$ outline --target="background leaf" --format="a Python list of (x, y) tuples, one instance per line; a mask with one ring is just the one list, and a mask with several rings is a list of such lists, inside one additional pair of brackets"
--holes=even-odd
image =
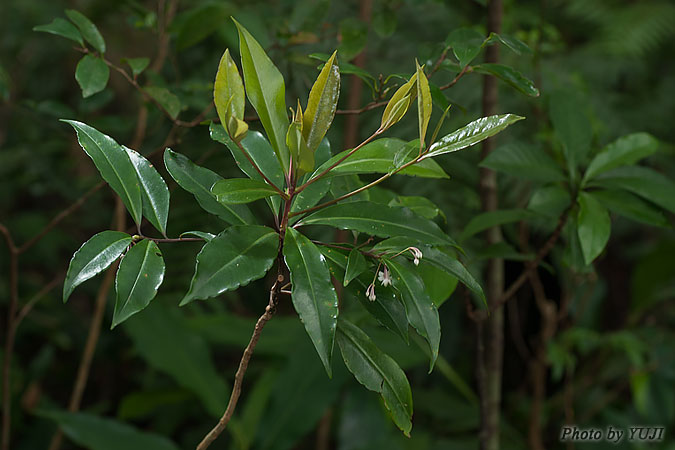
[(487, 156), (480, 164), (481, 167), (485, 167), (521, 178), (537, 181), (564, 181), (566, 176), (556, 162), (542, 149), (532, 145), (528, 145), (524, 143), (511, 143), (498, 147)]
[(155, 86), (145, 86), (143, 89), (148, 95), (154, 99), (161, 105), (171, 118), (175, 120), (182, 109), (182, 105), (180, 99), (166, 88)]
[(65, 10), (67, 16), (79, 29), (85, 41), (92, 45), (98, 52), (105, 53), (106, 49), (105, 42), (96, 25), (80, 12), (72, 9)]
[(655, 138), (646, 133), (636, 133), (623, 136), (607, 146), (593, 158), (584, 175), (584, 180), (588, 180), (593, 178), (602, 173), (624, 165), (631, 165), (648, 156), (656, 152), (659, 144)]
[(471, 61), (477, 57), (481, 50), (485, 38), (482, 34), (475, 30), (470, 28), (460, 28), (451, 32), (445, 41), (447, 45), (451, 47), (455, 56), (458, 60), (461, 67), (468, 65)]
[(505, 82), (515, 89), (524, 94), (533, 97), (537, 97), (540, 95), (539, 91), (531, 80), (527, 78), (521, 73), (509, 66), (501, 64), (484, 63), (474, 67), (474, 70), (480, 73), (484, 73), (493, 75)]
[(675, 214), (675, 197), (672, 192), (675, 192), (675, 183), (664, 175), (650, 168), (638, 166), (627, 166), (618, 168), (604, 174), (600, 177), (593, 180), (591, 184), (593, 186), (615, 189), (626, 190), (635, 194)]
[(84, 46), (83, 38), (78, 29), (72, 24), (61, 18), (55, 18), (51, 23), (34, 27), (32, 31), (45, 32), (60, 36), (74, 41), (78, 43), (82, 46)]
[(603, 251), (609, 239), (611, 230), (611, 220), (609, 214), (603, 205), (590, 194), (585, 192), (580, 192), (578, 199), (579, 206), (578, 221), (578, 235), (585, 262), (588, 265)]

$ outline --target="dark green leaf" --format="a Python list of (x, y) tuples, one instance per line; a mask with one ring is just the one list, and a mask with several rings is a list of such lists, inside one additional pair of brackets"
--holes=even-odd
[(669, 223), (661, 211), (651, 204), (628, 192), (615, 190), (596, 190), (590, 193), (592, 196), (611, 211), (633, 220), (654, 226), (669, 227)]
[(212, 214), (216, 215), (225, 221), (233, 225), (255, 223), (255, 219), (249, 209), (244, 205), (223, 205), (217, 202), (215, 195), (210, 192), (211, 186), (222, 179), (219, 175), (205, 168), (199, 166), (195, 164), (182, 154), (173, 151), (167, 148), (164, 154), (164, 159), (165, 165), (169, 173), (176, 182), (184, 189), (193, 194), (202, 208)]
[(440, 308), (456, 289), (458, 283), (458, 279), (445, 271), (425, 262), (423, 258), (421, 265), (420, 263), (416, 270), (422, 279), (428, 294), (436, 307)]
[(603, 205), (590, 194), (581, 191), (578, 198), (579, 207), (578, 220), (578, 235), (585, 262), (588, 266), (603, 251), (609, 239), (611, 231), (611, 220), (609, 214)]
[(512, 209), (508, 210), (500, 210), (485, 212), (473, 217), (471, 221), (467, 225), (459, 237), (459, 242), (463, 241), (472, 236), (491, 227), (519, 221), (526, 220), (538, 217), (537, 213), (523, 209)]
[(458, 60), (461, 67), (468, 65), (471, 61), (477, 57), (481, 50), (485, 37), (476, 30), (468, 28), (459, 28), (450, 33), (446, 40), (446, 44), (452, 48), (455, 56)]
[(86, 98), (105, 89), (109, 79), (109, 68), (101, 58), (91, 55), (85, 55), (79, 62), (76, 68), (75, 77), (82, 91), (83, 98)]
[(303, 117), (303, 123), (302, 132), (308, 146), (312, 152), (317, 148), (323, 139), (333, 120), (337, 106), (340, 89), (340, 75), (337, 63), (337, 52), (335, 52), (328, 61), (320, 73), (310, 92), (306, 108)]
[(355, 278), (362, 274), (368, 267), (367, 261), (359, 249), (353, 248), (349, 254), (343, 282), (343, 285), (346, 286)]
[(179, 237), (181, 238), (185, 236), (190, 236), (190, 235), (201, 238), (208, 242), (209, 241), (210, 241), (217, 236), (211, 233), (200, 231), (187, 231), (182, 233), (181, 233)]
[(292, 298), (293, 304), (310, 337), (329, 376), (333, 376), (331, 363), (338, 312), (338, 301), (324, 257), (316, 246), (307, 238), (292, 228), (288, 228), (284, 244), (284, 258), (290, 272), (292, 287)]
[(85, 40), (101, 53), (105, 53), (106, 49), (105, 42), (97, 27), (85, 16), (81, 13), (75, 10), (66, 10), (65, 12), (67, 16), (78, 28)]
[(247, 97), (257, 112), (263, 126), (284, 172), (288, 171), (289, 163), (289, 153), (285, 143), (286, 134), (289, 122), (285, 102), (285, 87), (283, 77), (257, 41), (242, 25), (235, 21), (239, 33), (241, 58)]
[(217, 182), (212, 186), (211, 191), (216, 197), (217, 201), (223, 204), (235, 204), (248, 203), (260, 199), (279, 194), (271, 186), (264, 182), (256, 180), (244, 178), (233, 179), (221, 180)]
[(215, 238), (207, 242), (197, 256), (195, 271), (189, 291), (180, 303), (182, 306), (196, 299), (205, 299), (216, 296), (226, 291), (236, 289), (264, 276), (272, 265), (277, 254), (279, 239), (277, 234), (271, 229), (266, 227), (249, 225), (250, 226), (232, 226), (221, 233)]
[[(379, 284), (375, 285), (376, 300), (371, 302), (366, 295), (367, 287), (372, 282), (373, 276), (367, 272), (353, 279), (348, 289), (343, 290), (347, 295), (353, 295), (362, 306), (384, 326), (401, 337), (404, 341), (408, 343), (408, 323), (404, 306), (396, 296), (396, 292), (391, 286), (385, 287)], [(343, 280), (349, 256), (335, 249), (321, 246), (320, 250), (327, 260), (331, 274), (338, 280)]]
[(383, 38), (388, 37), (393, 34), (397, 26), (397, 17), (395, 12), (391, 6), (384, 4), (382, 8), (376, 11), (372, 20), (372, 24), (373, 28), (378, 35)]
[(138, 179), (133, 165), (126, 151), (110, 137), (83, 123), (71, 120), (61, 120), (70, 124), (76, 131), (80, 145), (91, 158), (104, 179), (119, 196), (129, 211), (136, 224), (140, 224), (142, 216), (142, 197)]
[(522, 178), (537, 181), (564, 181), (566, 178), (560, 167), (548, 155), (543, 149), (533, 146), (521, 143), (511, 143), (499, 147), (490, 153), (479, 165), (488, 168)]
[(131, 69), (134, 78), (141, 74), (148, 66), (150, 61), (148, 57), (141, 57), (137, 58), (123, 58), (122, 61), (127, 63)]
[(537, 97), (540, 95), (539, 91), (531, 80), (527, 78), (521, 73), (509, 66), (501, 64), (484, 63), (474, 67), (474, 70), (479, 73), (484, 73), (493, 75), (505, 82), (523, 94), (533, 97)]
[(427, 198), (419, 196), (399, 196), (388, 203), (388, 206), (396, 206), (409, 208), (412, 212), (421, 217), (428, 219), (434, 219), (440, 215), (445, 222), (446, 220), (445, 215), (441, 209)]
[(207, 343), (190, 329), (183, 314), (176, 308), (169, 309), (160, 302), (154, 302), (142, 315), (130, 318), (122, 326), (133, 342), (136, 350), (151, 367), (170, 376), (180, 386), (195, 394), (212, 417), (220, 417), (225, 409), (230, 390), (223, 380), (222, 374), (215, 368)]
[(404, 372), (393, 359), (381, 351), (365, 333), (356, 326), (345, 320), (340, 320), (337, 335), (337, 340), (346, 366), (359, 382), (370, 390), (381, 394), (385, 404), (397, 426), (409, 437), (412, 427), (412, 395), (409, 384)]
[(57, 422), (64, 434), (78, 445), (91, 450), (117, 450), (121, 449), (130, 450), (177, 450), (180, 448), (165, 437), (158, 434), (141, 431), (124, 423), (110, 418), (106, 418), (84, 413), (76, 413), (61, 411), (47, 411), (38, 413)]
[(646, 133), (634, 133), (620, 138), (608, 145), (599, 153), (593, 159), (586, 170), (583, 180), (586, 181), (595, 177), (599, 174), (621, 166), (630, 165), (634, 164), (640, 160), (656, 152), (659, 144), (657, 140), (652, 136)]
[(342, 58), (346, 61), (350, 61), (361, 52), (367, 43), (368, 35), (368, 25), (352, 16), (341, 21), (339, 25), (339, 29), (340, 43), (338, 51)]
[(437, 267), (454, 276), (468, 288), (474, 292), (482, 299), (485, 304), (486, 300), (481, 286), (459, 260), (436, 248), (426, 246), (421, 250), (423, 254), (423, 261), (427, 262)]
[(654, 203), (675, 214), (675, 183), (664, 175), (650, 168), (638, 166), (619, 167), (593, 180), (592, 185), (612, 189), (624, 189), (640, 196), (649, 201)]
[(64, 283), (63, 294), (63, 301), (66, 302), (72, 292), (78, 285), (100, 273), (110, 266), (115, 260), (121, 256), (132, 240), (128, 234), (115, 231), (105, 231), (95, 235), (82, 245), (79, 250), (75, 252), (71, 260)]
[(223, 24), (233, 12), (229, 3), (207, 2), (203, 4), (196, 4), (177, 15), (170, 26), (170, 30), (176, 34), (176, 48), (180, 51), (188, 48), (198, 43), (219, 29), (223, 27)]
[(449, 236), (445, 235), (437, 225), (431, 221), (414, 215), (411, 211), (405, 208), (397, 208), (370, 202), (349, 202), (326, 207), (301, 220), (302, 225), (329, 225), (337, 228), (357, 231), (380, 237), (405, 236), (432, 244), (454, 245), (454, 241)]
[(510, 125), (525, 118), (511, 114), (505, 114), (480, 118), (457, 130), (445, 136), (431, 146), (429, 153), (424, 156), (424, 158), (434, 157), (440, 155), (460, 150), (482, 141), (498, 133)]
[[(327, 176), (345, 175), (367, 173), (389, 173), (395, 169), (395, 156), (406, 146), (406, 142), (395, 138), (380, 138), (364, 146), (329, 172)], [(432, 178), (450, 178), (434, 160), (424, 160), (401, 171), (400, 174)], [(315, 177), (347, 154), (351, 150), (346, 150), (334, 156), (314, 171)], [(413, 157), (418, 155), (418, 144), (414, 149), (411, 144), (411, 152), (415, 151)], [(400, 162), (399, 166), (411, 160), (409, 157)]]
[(577, 93), (566, 91), (558, 91), (553, 94), (550, 99), (549, 110), (555, 133), (562, 144), (569, 165), (573, 169), (584, 159), (589, 150), (592, 136), (592, 132), (589, 119), (583, 108), (584, 106)]
[(83, 38), (78, 29), (74, 25), (61, 18), (55, 18), (51, 23), (34, 27), (32, 31), (51, 33), (74, 41), (78, 43), (82, 46), (84, 46)]
[(166, 227), (169, 210), (170, 196), (168, 188), (165, 182), (161, 176), (149, 161), (137, 152), (124, 146), (123, 147), (129, 157), (135, 169), (140, 185), (142, 200), (142, 210), (143, 214), (157, 230), (166, 236)]
[(512, 36), (504, 34), (490, 33), (488, 40), (488, 42), (499, 42), (505, 45), (515, 53), (518, 55), (528, 54), (532, 54), (533, 50), (526, 44), (518, 39)]
[(116, 300), (111, 329), (147, 307), (155, 296), (164, 278), (165, 264), (159, 248), (152, 240), (143, 240), (135, 245), (126, 253), (119, 266), (115, 280), (116, 292)]
[(181, 110), (182, 106), (179, 98), (172, 93), (166, 88), (154, 86), (148, 86), (143, 88), (146, 93), (160, 104), (172, 119), (176, 119)]
[(394, 287), (400, 292), (405, 307), (409, 322), (417, 331), (423, 337), (427, 340), (431, 353), (430, 367), (431, 371), (438, 356), (441, 333), (438, 311), (425, 289), (423, 281), (413, 266), (403, 259), (396, 261), (385, 259), (385, 263), (391, 272)]
[(534, 191), (531, 197), (527, 208), (540, 214), (550, 217), (558, 217), (570, 204), (572, 200), (569, 192), (563, 188), (557, 185), (548, 186), (542, 187)]

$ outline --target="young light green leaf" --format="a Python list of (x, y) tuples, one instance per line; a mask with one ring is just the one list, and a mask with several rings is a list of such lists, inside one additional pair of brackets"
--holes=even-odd
[(413, 99), (416, 95), (417, 73), (415, 73), (410, 79), (395, 92), (387, 104), (383, 113), (380, 127), (378, 131), (380, 132), (384, 131), (402, 119), (406, 113)]
[(284, 172), (288, 171), (289, 163), (289, 153), (285, 143), (285, 139), (289, 122), (286, 111), (285, 98), (285, 87), (283, 77), (279, 71), (253, 36), (239, 23), (233, 19), (239, 34), (241, 58), (247, 97), (257, 112), (263, 126)]
[(496, 115), (480, 118), (459, 129), (454, 132), (447, 135), (434, 144), (429, 148), (429, 152), (422, 158), (428, 158), (460, 150), (473, 145), (486, 139), (498, 133), (510, 125), (525, 118), (512, 114), (506, 114), (502, 115)]
[(381, 351), (363, 331), (352, 323), (341, 319), (338, 327), (337, 340), (346, 366), (359, 382), (370, 390), (381, 394), (385, 405), (396, 425), (409, 437), (412, 427), (411, 419), (413, 411), (412, 396), (409, 384), (404, 372), (392, 358)]
[(516, 142), (500, 146), (490, 153), (479, 165), (488, 168), (521, 178), (536, 181), (565, 181), (566, 177), (561, 168), (542, 148), (520, 142)]
[(256, 221), (250, 210), (244, 205), (224, 205), (218, 202), (210, 190), (215, 183), (223, 179), (220, 176), (208, 169), (198, 166), (183, 155), (167, 148), (164, 154), (164, 160), (167, 170), (173, 179), (184, 189), (194, 195), (201, 207), (206, 211), (219, 217), (226, 222), (234, 225), (255, 223)]
[(148, 86), (143, 88), (143, 91), (158, 102), (164, 109), (172, 119), (176, 119), (182, 108), (180, 99), (166, 88), (155, 86)]
[(197, 256), (196, 260), (195, 273), (192, 279), (190, 288), (180, 304), (182, 306), (194, 300), (214, 297), (226, 291), (236, 289), (264, 276), (271, 267), (277, 254), (279, 239), (277, 234), (272, 229), (262, 226), (233, 226), (228, 228), (213, 239), (207, 242)]
[(243, 83), (236, 65), (230, 55), (228, 48), (224, 53), (220, 61), (214, 84), (214, 101), (218, 115), (222, 124), (225, 128), (232, 139), (236, 141), (240, 140), (245, 136), (248, 126), (244, 126), (239, 123), (243, 121), (244, 116), (245, 100), (245, 93)]
[(315, 162), (314, 157), (314, 151), (308, 145), (304, 136), (303, 129), (303, 112), (298, 99), (297, 109), (293, 113), (293, 119), (289, 125), (286, 137), (286, 144), (293, 160), (293, 164), (297, 171), (298, 177), (303, 175), (314, 169)]
[(424, 148), (426, 134), (432, 111), (432, 102), (428, 79), (427, 78), (422, 67), (416, 62), (417, 68), (416, 74), (417, 78), (416, 88), (417, 86), (418, 114), (419, 135), (420, 143), (420, 148)]
[(656, 152), (659, 144), (657, 139), (646, 133), (634, 133), (622, 137), (608, 145), (599, 153), (593, 158), (586, 171), (583, 178), (584, 183), (600, 174), (622, 166), (634, 164), (640, 160)]
[(609, 189), (610, 190), (596, 190), (592, 191), (592, 196), (611, 211), (630, 219), (636, 221), (644, 223), (648, 225), (662, 227), (669, 227), (669, 222), (664, 215), (658, 208), (634, 195), (629, 192)]
[(137, 58), (123, 58), (122, 61), (128, 64), (132, 71), (133, 78), (135, 78), (143, 72), (148, 66), (150, 62), (149, 58), (145, 57), (141, 57)]
[(380, 237), (404, 236), (431, 244), (450, 245), (455, 245), (454, 241), (442, 231), (434, 222), (415, 215), (407, 208), (389, 207), (381, 204), (370, 202), (347, 202), (326, 207), (302, 219), (300, 223), (304, 225), (326, 225), (338, 228), (357, 231)]
[(118, 258), (119, 258), (132, 241), (131, 236), (125, 233), (114, 231), (105, 231), (95, 235), (86, 242), (74, 253), (69, 266), (64, 283), (63, 292), (63, 301), (66, 302), (73, 291), (78, 285), (102, 272), (107, 268)]
[(108, 136), (93, 128), (83, 123), (71, 120), (61, 120), (72, 126), (76, 131), (80, 145), (91, 158), (104, 179), (120, 197), (130, 213), (136, 224), (140, 224), (142, 217), (142, 200), (138, 177), (128, 155), (118, 143)]
[(161, 252), (155, 242), (146, 239), (136, 244), (126, 253), (119, 266), (115, 280), (116, 294), (116, 300), (111, 329), (123, 322), (133, 315), (147, 307), (155, 296), (164, 278), (165, 266)]
[(34, 27), (33, 31), (50, 33), (56, 35), (72, 40), (78, 43), (82, 46), (84, 46), (82, 35), (76, 27), (62, 18), (55, 18), (51, 23)]
[(170, 198), (169, 190), (165, 182), (161, 176), (149, 161), (137, 152), (124, 146), (122, 147), (127, 153), (136, 172), (140, 185), (142, 200), (142, 210), (143, 214), (153, 226), (166, 237), (166, 226), (168, 217)]
[[(363, 80), (375, 96), (375, 90), (374, 86), (377, 81), (374, 76), (360, 67), (343, 61), (339, 65), (340, 75), (354, 75)], [(331, 55), (320, 53), (313, 53), (309, 55), (309, 58), (316, 59), (325, 62), (329, 60)], [(322, 70), (325, 64), (321, 64), (317, 69)]]
[(498, 210), (485, 212), (473, 217), (464, 229), (459, 238), (460, 243), (461, 242), (474, 235), (491, 227), (533, 218), (540, 217), (535, 213), (525, 209), (510, 209), (506, 210)]
[(537, 97), (540, 95), (539, 91), (531, 80), (527, 78), (521, 73), (509, 66), (501, 64), (484, 63), (474, 67), (474, 70), (479, 73), (491, 74), (505, 82), (515, 89), (524, 94), (533, 97)]
[(331, 282), (330, 273), (326, 265), (325, 258), (312, 242), (293, 228), (289, 228), (286, 233), (283, 252), (286, 264), (290, 272), (292, 287), (292, 302), (312, 341), (329, 377), (332, 377), (332, 356), (338, 312), (338, 301), (335, 289)]
[(109, 68), (101, 58), (91, 55), (84, 55), (77, 65), (75, 73), (75, 77), (82, 91), (83, 99), (104, 90), (109, 80)]
[(133, 450), (179, 450), (178, 446), (163, 436), (159, 434), (142, 431), (127, 424), (114, 419), (101, 417), (85, 413), (75, 413), (63, 411), (47, 411), (37, 413), (57, 422), (64, 434), (75, 443), (84, 448), (95, 450), (114, 450), (118, 449)]
[(337, 106), (340, 89), (340, 75), (337, 63), (337, 50), (330, 58), (325, 65), (311, 89), (303, 119), (303, 131), (302, 133), (309, 148), (312, 152), (317, 149), (323, 139), (333, 120)]
[(462, 68), (469, 64), (474, 59), (477, 57), (481, 50), (485, 39), (483, 35), (474, 29), (468, 28), (459, 28), (450, 33), (446, 40), (446, 44), (452, 47), (454, 54)]
[(581, 192), (578, 197), (579, 209), (577, 218), (578, 222), (578, 235), (585, 263), (588, 265), (603, 251), (609, 239), (611, 231), (611, 220), (607, 209), (589, 193)]
[(241, 204), (250, 202), (275, 195), (278, 195), (278, 192), (265, 182), (246, 178), (231, 179), (221, 180), (217, 182), (212, 186), (211, 191), (216, 197), (217, 201), (223, 204)]
[(359, 249), (353, 248), (349, 254), (346, 267), (343, 281), (343, 285), (346, 286), (355, 278), (362, 274), (366, 270), (368, 266), (367, 262), (365, 258)]
[(675, 214), (675, 184), (672, 180), (660, 173), (650, 168), (639, 166), (627, 166), (615, 169), (610, 172), (602, 174), (601, 177), (593, 179), (592, 184), (595, 187), (601, 187), (613, 189), (627, 190)]
[(85, 40), (95, 48), (99, 53), (105, 53), (106, 49), (105, 42), (96, 25), (88, 19), (88, 18), (78, 11), (69, 9), (65, 11), (67, 16), (78, 28)]
[(416, 329), (419, 334), (427, 340), (431, 351), (430, 368), (430, 373), (438, 356), (441, 332), (438, 311), (425, 289), (422, 279), (412, 266), (405, 260), (401, 259), (397, 261), (382, 259), (390, 271), (394, 287), (400, 292), (407, 314), (409, 323)]

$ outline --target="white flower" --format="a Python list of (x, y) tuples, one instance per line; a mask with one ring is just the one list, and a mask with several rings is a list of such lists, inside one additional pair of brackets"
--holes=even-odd
[(367, 297), (370, 301), (374, 301), (376, 300), (375, 287), (374, 283), (369, 285), (366, 291), (366, 295)]
[(423, 255), (421, 251), (418, 248), (414, 247), (409, 247), (409, 249), (413, 255), (414, 259), (414, 264), (417, 266), (419, 264), (419, 260), (422, 259)]
[(388, 266), (384, 266), (384, 271), (380, 271), (378, 275), (378, 279), (381, 283), (385, 287), (391, 284), (392, 282), (389, 271), (387, 267)]

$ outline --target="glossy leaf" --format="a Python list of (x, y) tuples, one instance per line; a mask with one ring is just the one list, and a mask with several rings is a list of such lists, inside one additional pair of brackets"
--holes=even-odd
[(117, 258), (119, 258), (132, 241), (131, 236), (125, 233), (114, 231), (105, 231), (95, 235), (86, 242), (74, 253), (69, 266), (64, 283), (63, 292), (63, 301), (66, 302), (73, 291), (78, 285), (100, 273), (110, 266)]
[(156, 86), (149, 86), (142, 88), (146, 93), (160, 104), (172, 119), (176, 119), (181, 110), (182, 106), (178, 97), (165, 88)]
[(142, 210), (143, 214), (153, 226), (166, 237), (166, 226), (169, 212), (170, 196), (168, 188), (165, 182), (161, 176), (149, 161), (137, 152), (124, 146), (123, 147), (129, 157), (136, 172), (140, 185), (142, 200)]
[(155, 302), (140, 316), (132, 317), (121, 326), (131, 339), (136, 352), (154, 369), (171, 377), (177, 385), (194, 394), (211, 417), (220, 417), (225, 409), (229, 395), (229, 389), (220, 372), (216, 369), (207, 342), (188, 327), (186, 316), (176, 308), (168, 308), (160, 302)]
[[(407, 145), (405, 141), (394, 138), (380, 138), (364, 146), (329, 172), (327, 176), (345, 175), (367, 173), (388, 173), (394, 170), (396, 166), (396, 155)], [(399, 174), (432, 178), (450, 178), (434, 160), (424, 160), (399, 172)], [(315, 170), (314, 174), (316, 175), (322, 172), (347, 154), (350, 150), (345, 150), (335, 156)], [(418, 153), (418, 146), (410, 146), (412, 157), (416, 157)], [(409, 157), (401, 161), (399, 165), (409, 161)]]
[(286, 143), (293, 161), (293, 165), (299, 177), (313, 170), (315, 165), (314, 154), (313, 150), (309, 147), (303, 134), (303, 114), (300, 102), (298, 99), (297, 108), (293, 113), (293, 119), (290, 124), (286, 136)]
[(388, 206), (394, 206), (405, 207), (409, 209), (418, 216), (428, 219), (434, 219), (440, 215), (445, 222), (446, 220), (445, 215), (441, 209), (427, 198), (419, 196), (399, 196), (388, 203)]
[[(315, 206), (329, 191), (333, 181), (332, 177), (325, 177), (313, 183), (296, 196), (291, 207), (291, 213)], [(331, 152), (329, 140), (325, 138), (314, 153), (315, 163), (321, 165), (331, 158)], [(307, 173), (301, 180), (303, 183), (309, 179), (309, 175)], [(297, 218), (291, 218), (292, 221)]]
[(620, 138), (608, 145), (599, 153), (595, 156), (589, 165), (584, 175), (583, 181), (591, 179), (602, 173), (609, 171), (618, 167), (633, 164), (657, 151), (659, 143), (654, 137), (646, 133), (634, 133)]
[(582, 191), (578, 196), (579, 210), (577, 218), (578, 222), (578, 235), (585, 263), (588, 265), (603, 251), (609, 239), (611, 231), (611, 220), (609, 214), (604, 206), (590, 194)]
[(511, 114), (506, 114), (502, 115), (495, 115), (478, 119), (459, 129), (445, 136), (431, 146), (428, 153), (423, 158), (434, 157), (440, 155), (460, 150), (473, 145), (486, 139), (498, 133), (517, 121), (524, 119), (524, 117)]
[(179, 450), (178, 446), (165, 437), (159, 434), (142, 431), (127, 424), (111, 418), (102, 417), (86, 413), (59, 411), (45, 411), (37, 414), (55, 421), (66, 436), (81, 447), (93, 450), (117, 450), (122, 448), (126, 450)]
[(651, 226), (670, 227), (669, 222), (660, 210), (651, 204), (628, 192), (616, 190), (595, 190), (590, 194), (609, 210), (632, 220), (644, 223)]
[(137, 58), (123, 58), (122, 61), (128, 64), (132, 71), (132, 74), (134, 78), (141, 74), (148, 66), (150, 62), (149, 58), (145, 57), (141, 57)]
[(236, 289), (264, 276), (272, 266), (276, 257), (279, 243), (278, 235), (272, 229), (262, 226), (233, 226), (220, 233), (217, 237), (207, 242), (197, 256), (195, 270), (189, 290), (181, 302), (181, 306), (197, 299), (205, 299), (216, 296), (226, 291)]
[(310, 150), (313, 151), (317, 148), (323, 139), (333, 120), (337, 106), (340, 90), (340, 76), (339, 69), (337, 65), (337, 51), (334, 52), (321, 71), (310, 92), (305, 112), (303, 118), (303, 135)]
[(459, 238), (460, 242), (480, 232), (492, 227), (534, 218), (538, 216), (531, 211), (523, 209), (512, 209), (508, 210), (498, 210), (485, 212), (475, 216), (471, 220), (464, 229)]
[(292, 287), (292, 302), (312, 341), (330, 378), (332, 375), (332, 356), (338, 312), (338, 299), (330, 278), (330, 273), (326, 265), (325, 258), (312, 242), (293, 228), (289, 228), (286, 234), (283, 251), (286, 264), (290, 272)]
[[(279, 188), (283, 188), (284, 184), (284, 174), (277, 160), (273, 149), (265, 137), (260, 133), (256, 131), (249, 131), (240, 143), (244, 149), (264, 174), (271, 181)], [(238, 167), (250, 178), (258, 180), (263, 180), (260, 175), (246, 158), (239, 147), (231, 140), (221, 125), (213, 123), (210, 126), (210, 135), (212, 139), (227, 146), (236, 162)], [(278, 213), (280, 199), (274, 196), (270, 201), (271, 208), (274, 213)]]
[(621, 189), (629, 191), (675, 214), (675, 182), (655, 170), (646, 167), (636, 166), (619, 167), (610, 172), (604, 174), (600, 177), (593, 180), (592, 184), (595, 186), (613, 189)]
[(213, 185), (222, 179), (218, 174), (195, 164), (183, 155), (167, 148), (164, 154), (164, 160), (167, 170), (174, 180), (184, 189), (194, 195), (201, 207), (208, 212), (217, 216), (229, 223), (234, 225), (255, 223), (255, 218), (245, 205), (226, 205), (220, 204), (210, 190)]
[(220, 119), (222, 126), (226, 128), (231, 138), (237, 141), (244, 137), (248, 128), (243, 122), (245, 105), (245, 93), (243, 83), (236, 65), (230, 55), (228, 48), (224, 53), (220, 61), (214, 84), (214, 101), (219, 119)]
[(400, 292), (406, 311), (409, 323), (416, 329), (419, 334), (427, 340), (431, 352), (430, 367), (430, 373), (438, 356), (441, 333), (438, 311), (425, 289), (423, 281), (412, 265), (403, 259), (396, 261), (385, 259), (384, 261), (390, 270), (394, 287)]
[(102, 59), (96, 56), (90, 55), (85, 55), (79, 62), (76, 68), (75, 77), (82, 91), (83, 99), (104, 90), (108, 82), (110, 72), (108, 67)]
[(401, 120), (406, 113), (416, 93), (417, 73), (415, 73), (412, 77), (395, 92), (387, 104), (383, 113), (379, 131), (383, 131), (389, 128), (396, 123)]
[(188, 231), (181, 233), (179, 237), (182, 238), (188, 236), (192, 236), (196, 237), (201, 238), (208, 242), (209, 241), (210, 241), (217, 236), (214, 234), (196, 230), (198, 231)]
[(328, 206), (300, 220), (303, 225), (329, 225), (337, 228), (357, 231), (380, 237), (404, 236), (432, 244), (454, 245), (454, 241), (449, 236), (445, 235), (434, 222), (414, 215), (409, 209), (392, 207), (372, 202), (350, 202)]
[(289, 122), (287, 115), (285, 101), (285, 87), (282, 75), (252, 35), (240, 24), (235, 20), (239, 34), (241, 58), (247, 97), (257, 112), (259, 117), (282, 168), (286, 172), (289, 166), (289, 154), (285, 142), (285, 138)]
[(482, 288), (473, 276), (459, 260), (436, 248), (426, 246), (421, 250), (423, 253), (423, 261), (427, 262), (448, 273), (454, 276), (468, 288), (475, 293), (486, 303), (486, 299)]
[(270, 186), (264, 182), (251, 179), (241, 178), (233, 179), (221, 180), (217, 182), (212, 186), (211, 191), (216, 197), (217, 201), (223, 204), (238, 204), (247, 203), (263, 198), (279, 194)]
[(460, 28), (450, 33), (446, 40), (446, 44), (450, 46), (461, 67), (464, 67), (477, 57), (481, 50), (485, 39), (483, 35), (474, 29), (466, 28)]
[(81, 34), (77, 28), (69, 22), (61, 18), (55, 18), (51, 23), (34, 27), (33, 31), (50, 33), (56, 35), (69, 39), (78, 43), (82, 46), (84, 46), (84, 42)]
[[(373, 86), (376, 81), (375, 77), (361, 67), (342, 61), (339, 65), (340, 75), (355, 75), (366, 83), (373, 93), (375, 88)], [(310, 58), (316, 59), (325, 62), (330, 58), (330, 55), (321, 53), (313, 53), (307, 56)], [(319, 67), (320, 71), (326, 65), (322, 63)]]
[(99, 31), (95, 24), (91, 22), (88, 18), (78, 11), (69, 9), (65, 11), (68, 18), (76, 25), (84, 39), (86, 41), (94, 47), (99, 53), (105, 53), (106, 49), (105, 41)]
[(428, 79), (425, 74), (423, 68), (417, 65), (416, 75), (418, 80), (416, 84), (417, 91), (418, 109), (418, 120), (419, 136), (421, 147), (424, 147), (425, 139), (428, 126), (432, 112), (432, 102)]
[(359, 382), (370, 390), (381, 394), (385, 405), (391, 414), (392, 419), (405, 435), (409, 437), (412, 427), (411, 421), (413, 410), (411, 389), (404, 372), (392, 358), (381, 351), (363, 331), (355, 325), (345, 320), (340, 320), (337, 335), (337, 340), (346, 366)]
[[(407, 343), (408, 339), (408, 323), (404, 306), (397, 297), (395, 291), (391, 286), (385, 287), (378, 283), (375, 286), (376, 299), (372, 302), (365, 296), (368, 285), (372, 282), (373, 274), (366, 272), (351, 281), (348, 289), (343, 290), (346, 295), (351, 295), (380, 323), (394, 333), (398, 335)], [(321, 246), (320, 250), (326, 258), (332, 276), (339, 280), (344, 279), (348, 260), (348, 255), (338, 250)]]
[(115, 282), (116, 292), (116, 300), (111, 329), (147, 307), (155, 296), (164, 278), (165, 266), (161, 252), (156, 243), (150, 240), (142, 240), (131, 248), (126, 254), (120, 263)]
[(129, 211), (136, 224), (140, 224), (142, 216), (142, 198), (138, 179), (133, 165), (126, 151), (110, 137), (83, 123), (71, 120), (61, 120), (71, 125), (76, 130), (79, 142), (83, 149), (91, 158), (104, 179), (118, 195)]
[(512, 175), (520, 178), (537, 181), (564, 181), (566, 176), (556, 162), (541, 148), (521, 143), (512, 143), (498, 147), (487, 156), (480, 164), (480, 166)]
[(349, 254), (344, 277), (343, 281), (343, 285), (346, 286), (355, 278), (362, 274), (368, 267), (367, 261), (359, 249), (353, 248)]
[(474, 67), (474, 70), (479, 73), (484, 73), (493, 75), (505, 82), (515, 89), (524, 94), (533, 97), (537, 97), (540, 95), (539, 91), (531, 80), (527, 78), (521, 73), (509, 66), (501, 64), (484, 63)]

